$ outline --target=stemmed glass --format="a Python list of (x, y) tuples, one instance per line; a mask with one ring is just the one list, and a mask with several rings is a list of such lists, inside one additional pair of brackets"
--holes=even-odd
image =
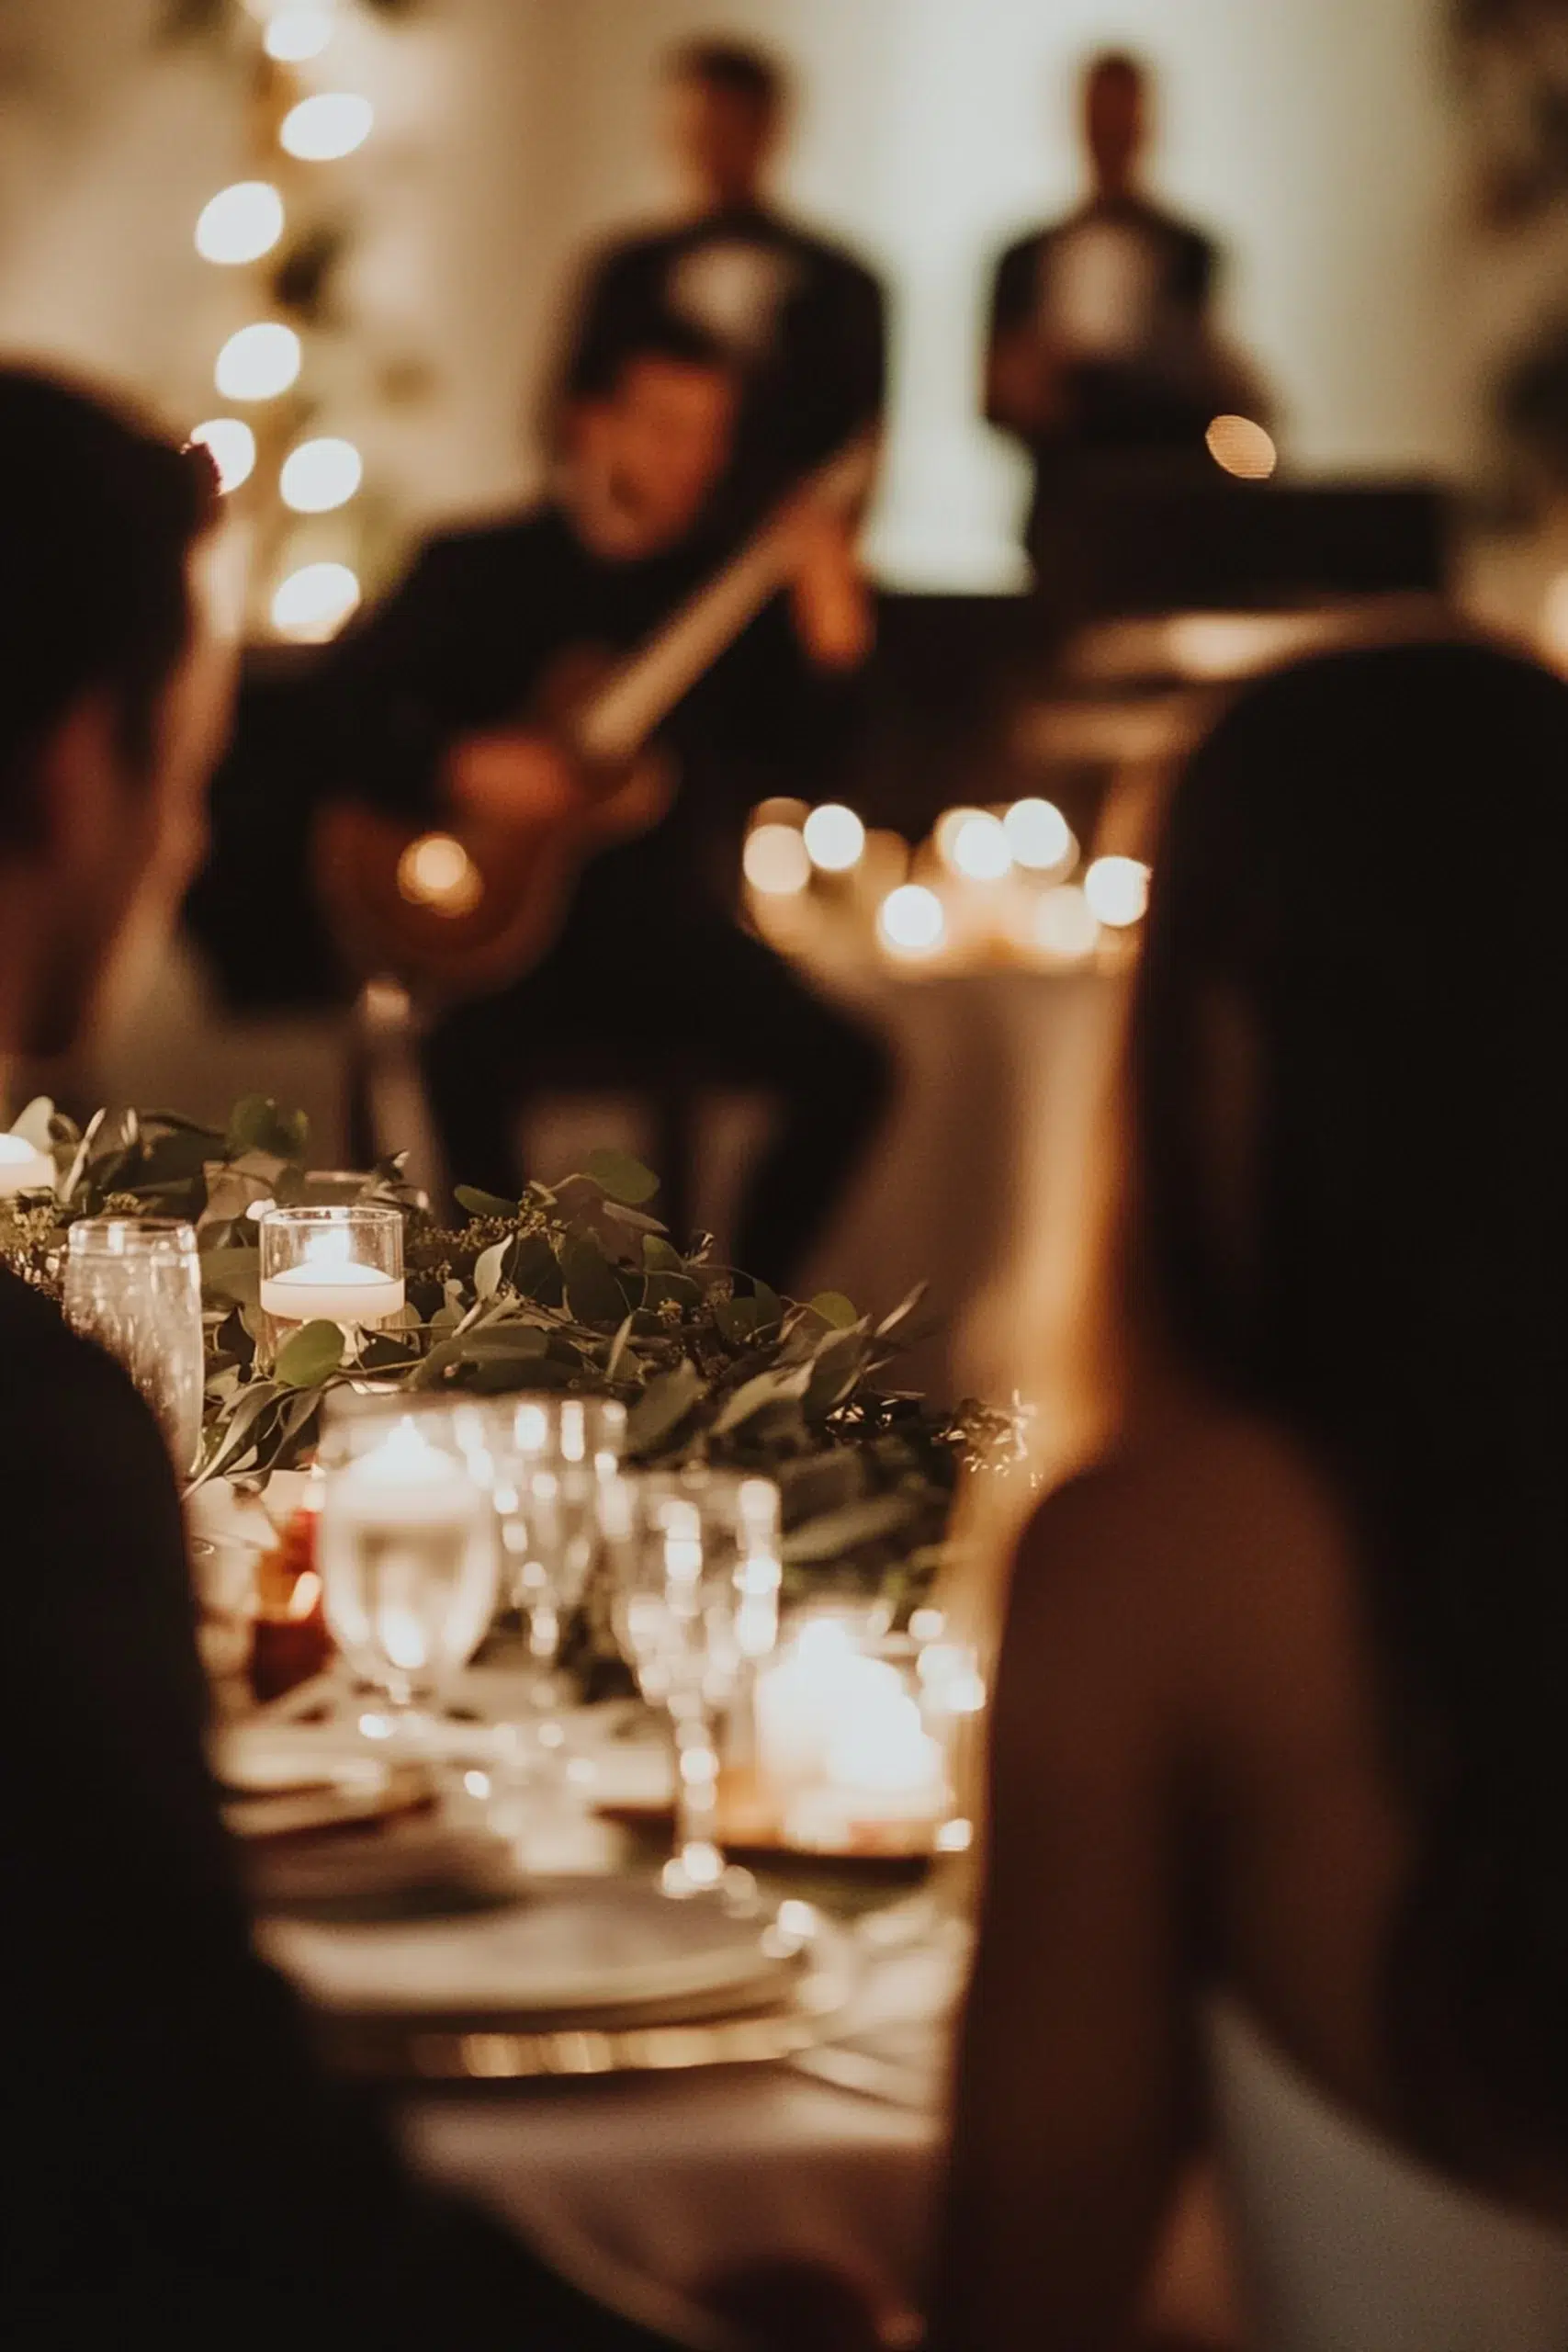
[(458, 1443), (452, 1409), (444, 1400), (340, 1392), (327, 1399), (320, 1457), (324, 1473), (317, 1530), (317, 1558), (328, 1625), (352, 1668), (388, 1696), (394, 1716), (394, 1735), (413, 1743), (421, 1729), (415, 1702), (436, 1696), (470, 1657), (492, 1621), (499, 1578), (495, 1521), (491, 1498)]
[(771, 1650), (776, 1638), (781, 1573), (779, 1490), (770, 1479), (692, 1468), (679, 1472), (631, 1474), (605, 1484), (601, 1518), (614, 1577), (614, 1615), (617, 1637), (648, 1703), (665, 1709), (672, 1730), (675, 1770), (675, 1847), (661, 1878), (666, 1894), (680, 1897), (713, 1892), (727, 1877), (718, 1826), (717, 1721), (739, 1696), (748, 1671)]

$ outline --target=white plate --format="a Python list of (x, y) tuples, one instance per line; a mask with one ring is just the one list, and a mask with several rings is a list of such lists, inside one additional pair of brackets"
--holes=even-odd
[(559, 1881), (514, 1908), (464, 1917), (367, 1927), (278, 1920), (263, 1926), (263, 1947), (315, 2003), (333, 2012), (363, 2016), (591, 2018), (711, 1999), (715, 2009), (783, 1996), (798, 1965), (793, 1957), (773, 1957), (767, 1949), (765, 1918), (735, 1919), (715, 1905), (671, 1903), (641, 1883), (598, 1880)]

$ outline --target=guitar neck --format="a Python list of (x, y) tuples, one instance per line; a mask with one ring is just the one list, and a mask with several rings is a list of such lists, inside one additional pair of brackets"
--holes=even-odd
[(743, 629), (778, 585), (783, 575), (783, 532), (776, 521), (769, 525), (683, 605), (642, 650), (620, 668), (579, 716), (573, 732), (577, 751), (590, 762), (614, 763), (630, 758), (666, 716)]

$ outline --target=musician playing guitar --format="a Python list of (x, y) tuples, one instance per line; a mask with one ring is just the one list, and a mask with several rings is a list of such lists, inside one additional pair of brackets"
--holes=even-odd
[(336, 647), (322, 678), (316, 752), (333, 792), (419, 824), (520, 824), (575, 877), (541, 961), (497, 993), (454, 1004), (433, 1023), (423, 1048), (426, 1082), (450, 1173), (505, 1195), (521, 1189), (516, 1135), (530, 1097), (563, 1081), (629, 1085), (679, 1065), (704, 1084), (765, 1090), (780, 1102), (783, 1120), (750, 1186), (736, 1240), (740, 1262), (772, 1281), (788, 1282), (881, 1115), (890, 1084), (884, 1049), (734, 920), (744, 815), (759, 797), (787, 788), (818, 793), (850, 728), (872, 624), (846, 522), (800, 498), (774, 529), (783, 587), (682, 698), (650, 742), (607, 776), (582, 761), (560, 716), (596, 650), (602, 664), (642, 646), (697, 590), (727, 553), (703, 529), (705, 503), (728, 462), (739, 387), (726, 355), (692, 326), (657, 320), (570, 403), (559, 487), (520, 519), (434, 539), (391, 597)]

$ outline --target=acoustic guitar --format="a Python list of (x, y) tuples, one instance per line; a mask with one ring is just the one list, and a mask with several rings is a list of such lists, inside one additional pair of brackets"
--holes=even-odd
[(675, 780), (669, 763), (645, 749), (653, 731), (789, 576), (792, 520), (804, 502), (838, 514), (852, 511), (870, 487), (874, 452), (857, 442), (825, 465), (633, 654), (609, 668), (578, 652), (557, 663), (535, 715), (538, 728), (566, 753), (578, 787), (569, 809), (513, 805), (482, 815), (450, 805), (443, 826), (423, 829), (358, 803), (329, 803), (317, 816), (310, 849), (316, 881), (342, 950), (365, 978), (393, 980), (428, 1007), (502, 989), (542, 959), (566, 918), (577, 873), (594, 850), (652, 827), (669, 808)]

